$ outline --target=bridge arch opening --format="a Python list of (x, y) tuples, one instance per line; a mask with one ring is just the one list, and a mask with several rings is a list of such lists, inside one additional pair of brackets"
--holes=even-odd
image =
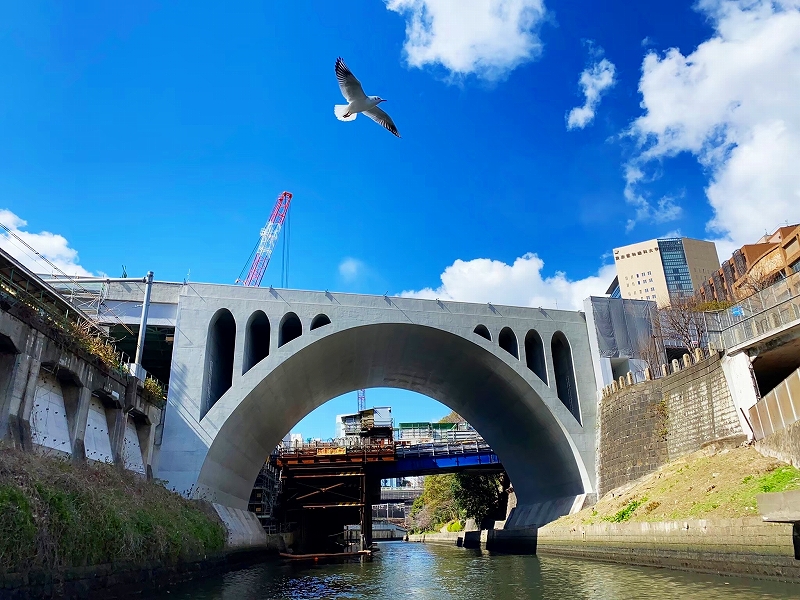
[(310, 330), (314, 330), (320, 327), (331, 324), (331, 320), (327, 315), (323, 314), (319, 314), (313, 318), (310, 326)]
[(581, 421), (580, 409), (571, 349), (565, 334), (557, 330), (552, 337), (551, 346), (554, 368), (554, 372), (558, 397), (580, 424)]
[(302, 325), (298, 316), (295, 313), (291, 312), (283, 316), (280, 326), (278, 347), (280, 347), (289, 342), (300, 337), (302, 334)]
[(258, 473), (266, 457), (297, 422), (331, 399), (361, 389), (392, 387), (419, 393), (440, 402), (459, 414), (476, 429), (496, 453), (514, 485), (520, 505), (538, 506), (535, 518), (549, 520), (569, 510), (576, 496), (592, 489), (592, 481), (581, 454), (565, 426), (573, 418), (541, 382), (525, 378), (524, 371), (505, 354), (443, 329), (409, 323), (375, 323), (340, 330), (303, 342), (295, 352), (280, 361), (265, 360), (252, 368), (205, 418), (210, 442), (196, 480), (195, 494), (229, 506), (245, 508)]
[(244, 359), (242, 372), (243, 374), (250, 370), (253, 366), (265, 358), (269, 355), (270, 337), (271, 330), (269, 319), (263, 311), (258, 310), (253, 313), (248, 321), (246, 329), (244, 355)]
[(525, 345), (526, 365), (532, 371), (547, 385), (548, 381), (544, 347), (540, 334), (535, 330), (530, 330), (526, 335), (524, 343)]
[(490, 341), (492, 341), (491, 335), (487, 327), (479, 323), (474, 329), (474, 333)]
[(519, 360), (519, 355), (517, 337), (511, 328), (505, 326), (501, 331), (498, 337), (498, 342), (501, 348)]
[(223, 308), (215, 313), (210, 322), (206, 346), (202, 409), (201, 416), (205, 415), (232, 385), (236, 330), (235, 319), (230, 311)]

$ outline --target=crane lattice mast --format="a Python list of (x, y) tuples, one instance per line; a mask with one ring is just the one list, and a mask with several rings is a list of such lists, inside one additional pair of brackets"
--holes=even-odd
[(360, 388), (357, 392), (358, 402), (358, 410), (359, 412), (365, 410), (365, 390)]
[(260, 241), (248, 273), (245, 279), (236, 281), (248, 287), (259, 287), (268, 265), (277, 239), (288, 212), (292, 198), (292, 193), (284, 191), (278, 198), (272, 213), (266, 225), (260, 232)]

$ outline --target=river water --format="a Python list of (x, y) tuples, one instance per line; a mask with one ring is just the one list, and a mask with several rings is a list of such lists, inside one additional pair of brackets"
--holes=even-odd
[(800, 598), (800, 585), (689, 573), (664, 569), (644, 568), (544, 556), (519, 556), (494, 554), (484, 551), (426, 544), (396, 542), (379, 544), (380, 551), (372, 562), (319, 565), (299, 565), (276, 559), (253, 567), (182, 585), (149, 597), (161, 600), (191, 599), (195, 600), (348, 599), (388, 599), (413, 598), (417, 600), (463, 599), (467, 600), (580, 599), (605, 600), (650, 599), (747, 599)]

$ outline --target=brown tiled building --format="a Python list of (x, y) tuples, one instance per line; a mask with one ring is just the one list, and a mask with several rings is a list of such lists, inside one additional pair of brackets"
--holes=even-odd
[(704, 301), (728, 301), (735, 302), (753, 294), (774, 282), (800, 270), (800, 225), (796, 224), (777, 229), (774, 233), (766, 235), (754, 244), (746, 245), (734, 252), (731, 258), (722, 263), (721, 268), (699, 287), (696, 294)]

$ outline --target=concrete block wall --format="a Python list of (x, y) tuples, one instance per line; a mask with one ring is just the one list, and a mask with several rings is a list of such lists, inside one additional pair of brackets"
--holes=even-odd
[(598, 490), (600, 495), (649, 473), (666, 463), (694, 451), (715, 440), (734, 438), (746, 439), (746, 433), (742, 428), (722, 367), (720, 354), (715, 352), (707, 358), (697, 360), (700, 356), (662, 378), (632, 385), (622, 384), (612, 390), (605, 390), (599, 408)]
[(65, 457), (78, 461), (86, 460), (117, 463), (143, 475), (151, 475), (152, 452), (155, 429), (162, 419), (162, 409), (151, 405), (142, 398), (139, 380), (135, 378), (110, 370), (95, 357), (78, 348), (69, 347), (58, 329), (14, 307), (0, 311), (0, 441), (23, 450)]

